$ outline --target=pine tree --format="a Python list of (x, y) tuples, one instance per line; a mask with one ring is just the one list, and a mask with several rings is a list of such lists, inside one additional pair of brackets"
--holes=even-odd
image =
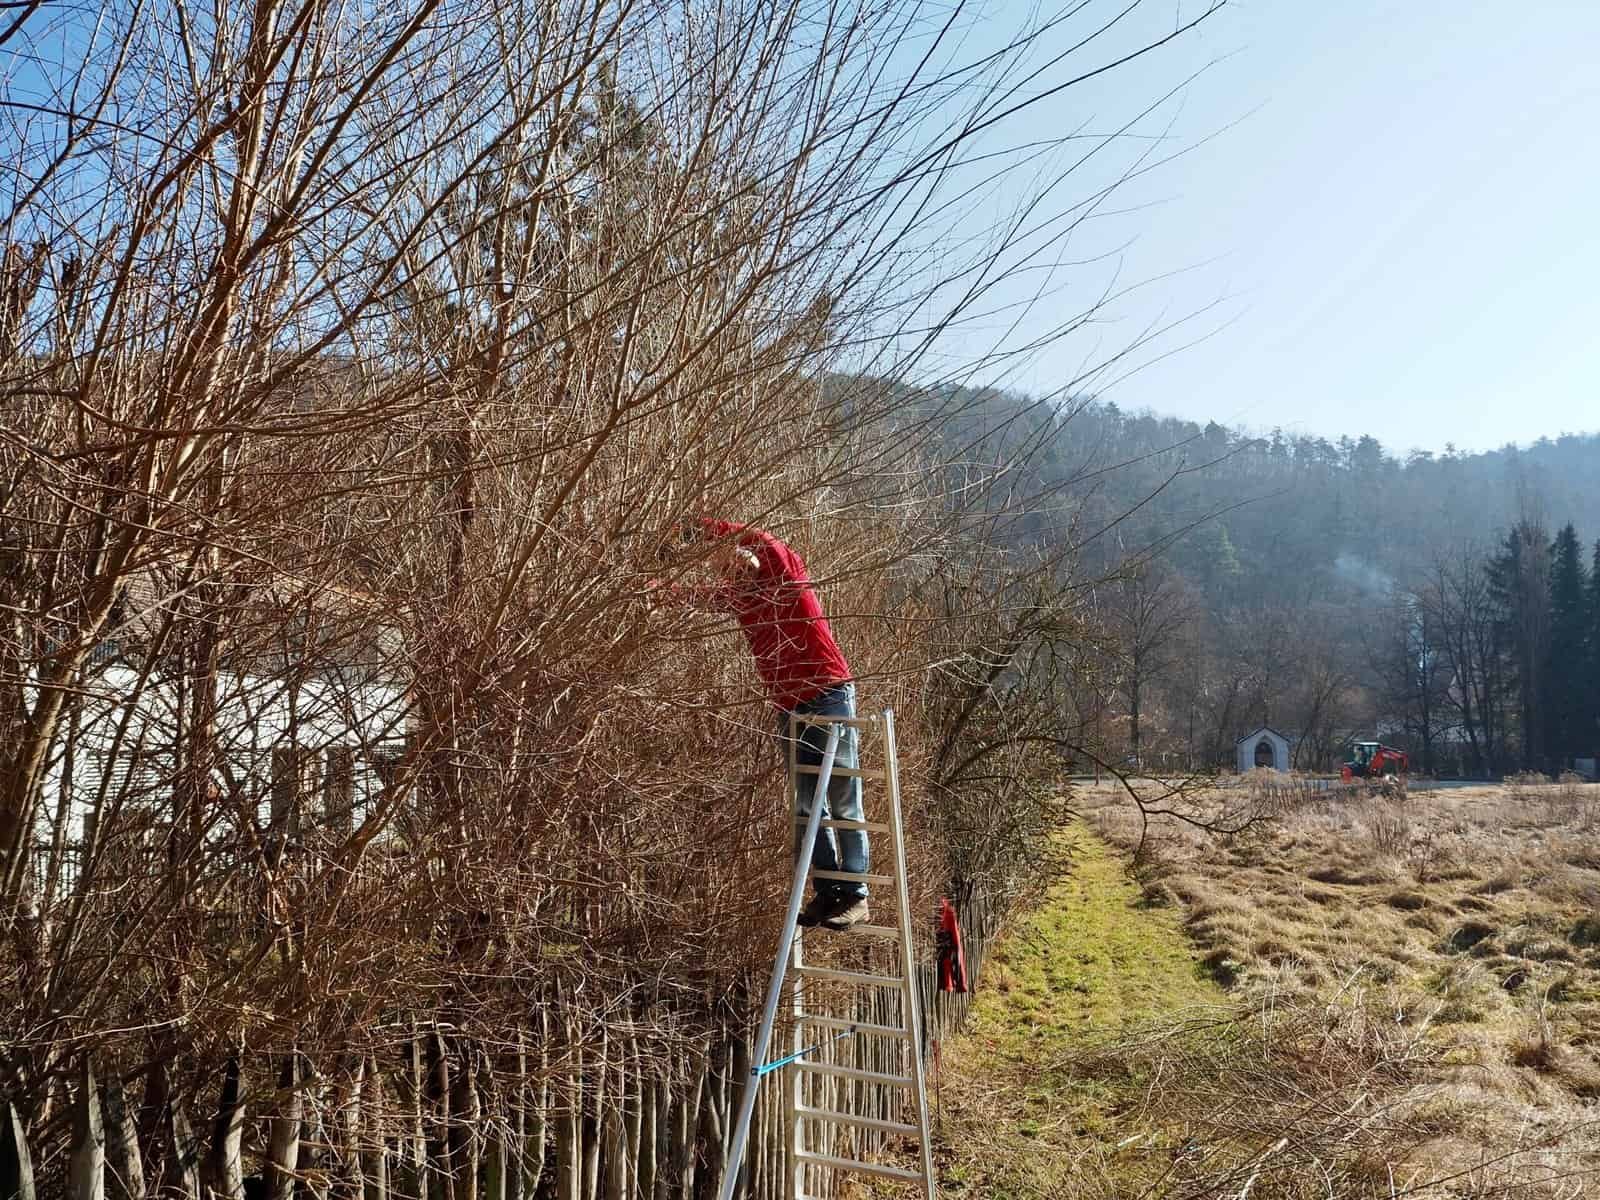
[(1596, 540), (1593, 553), (1593, 562), (1588, 583), (1586, 624), (1587, 628), (1586, 651), (1587, 694), (1583, 725), (1580, 731), (1579, 754), (1590, 757), (1600, 754), (1600, 540)]
[(1487, 564), (1491, 593), (1497, 613), (1497, 635), (1508, 656), (1516, 700), (1522, 768), (1528, 771), (1544, 765), (1543, 677), (1546, 668), (1549, 633), (1549, 546), (1543, 526), (1524, 519), (1506, 535), (1500, 552)]
[(1558, 768), (1583, 749), (1589, 688), (1588, 670), (1589, 628), (1587, 581), (1579, 540), (1570, 522), (1560, 530), (1550, 548), (1549, 632), (1542, 683), (1546, 754)]

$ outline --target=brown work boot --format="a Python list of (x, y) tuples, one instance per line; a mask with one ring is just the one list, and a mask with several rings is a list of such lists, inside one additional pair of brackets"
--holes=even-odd
[(866, 897), (845, 896), (835, 897), (831, 906), (821, 917), (821, 923), (824, 927), (834, 931), (845, 931), (868, 920), (870, 911)]
[(806, 929), (820, 925), (836, 906), (834, 897), (816, 892), (797, 916), (797, 925)]

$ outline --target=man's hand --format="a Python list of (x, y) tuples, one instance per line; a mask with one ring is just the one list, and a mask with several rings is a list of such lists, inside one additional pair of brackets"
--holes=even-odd
[(713, 547), (705, 565), (718, 582), (707, 584), (693, 584), (677, 583), (654, 577), (645, 582), (644, 597), (655, 606), (685, 606), (728, 612), (738, 591), (758, 579), (762, 571), (760, 559), (750, 548), (733, 542)]
[(717, 549), (712, 560), (712, 565), (722, 577), (732, 580), (747, 580), (755, 578), (761, 572), (760, 560), (752, 550), (735, 542)]

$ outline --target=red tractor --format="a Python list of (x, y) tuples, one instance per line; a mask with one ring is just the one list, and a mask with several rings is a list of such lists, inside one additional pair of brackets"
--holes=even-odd
[(1353, 743), (1353, 757), (1341, 766), (1341, 780), (1348, 782), (1355, 779), (1392, 777), (1406, 774), (1409, 766), (1408, 756), (1404, 751), (1374, 741)]

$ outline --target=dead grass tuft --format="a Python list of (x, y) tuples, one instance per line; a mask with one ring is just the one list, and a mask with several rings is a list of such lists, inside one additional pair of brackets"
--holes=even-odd
[(1542, 1038), (1524, 1039), (1513, 1041), (1509, 1058), (1513, 1065), (1527, 1069), (1546, 1071), (1551, 1070), (1555, 1064), (1555, 1048), (1547, 1041)]
[(1568, 936), (1572, 943), (1579, 946), (1593, 946), (1600, 945), (1600, 915), (1590, 915), (1579, 919), (1573, 926)]
[(1219, 947), (1202, 957), (1201, 964), (1221, 986), (1231, 988), (1239, 982), (1244, 972), (1244, 965), (1230, 947)]
[(1432, 934), (1439, 934), (1443, 932), (1446, 912), (1437, 909), (1420, 911), (1406, 918), (1403, 924), (1406, 928), (1417, 929)]
[(1180, 898), (1172, 886), (1164, 879), (1145, 879), (1140, 886), (1140, 903), (1147, 907), (1176, 907), (1180, 902)]
[(1501, 978), (1501, 985), (1504, 990), (1510, 993), (1515, 993), (1521, 990), (1530, 978), (1530, 971), (1524, 966), (1511, 966)]
[(1511, 890), (1519, 886), (1519, 877), (1510, 870), (1505, 870), (1478, 884), (1474, 890), (1478, 893), (1484, 895), (1498, 895)]
[(1292, 947), (1276, 937), (1265, 937), (1253, 942), (1250, 951), (1251, 957), (1275, 965), (1281, 965), (1299, 960), (1300, 954)]
[(1384, 858), (1402, 858), (1410, 852), (1413, 840), (1411, 814), (1406, 805), (1394, 803), (1376, 803), (1368, 814), (1365, 823), (1367, 837), (1374, 851)]
[(1386, 877), (1383, 873), (1370, 869), (1365, 869), (1347, 864), (1334, 864), (1315, 868), (1307, 872), (1307, 878), (1320, 883), (1343, 886), (1366, 886), (1384, 882)]
[(1459, 953), (1472, 949), (1493, 936), (1497, 932), (1494, 926), (1480, 920), (1467, 920), (1458, 925), (1449, 935), (1445, 942), (1448, 950)]
[(1534, 962), (1572, 962), (1576, 958), (1573, 952), (1567, 945), (1533, 936), (1519, 939), (1508, 940), (1505, 947), (1507, 953), (1516, 957)]
[(1565, 861), (1570, 865), (1589, 870), (1600, 871), (1600, 845), (1591, 844), (1587, 845), (1577, 845), (1568, 850)]
[(1591, 973), (1569, 968), (1562, 971), (1552, 979), (1546, 990), (1546, 997), (1552, 1003), (1569, 1004), (1592, 1000), (1600, 993), (1595, 985)]

